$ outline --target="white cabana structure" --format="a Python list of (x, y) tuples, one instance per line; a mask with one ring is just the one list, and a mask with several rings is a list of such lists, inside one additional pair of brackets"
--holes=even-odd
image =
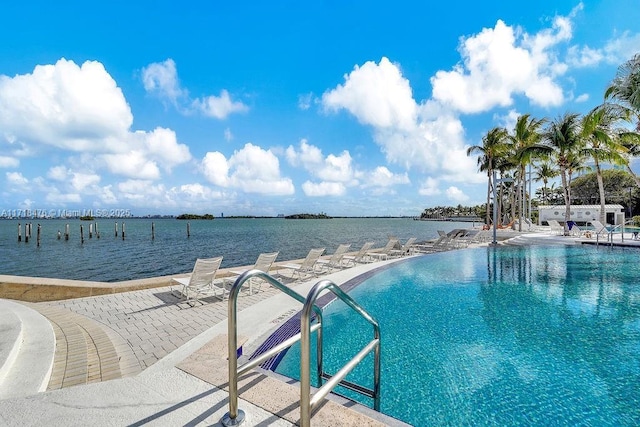
[[(588, 224), (592, 220), (599, 220), (600, 212), (600, 205), (571, 205), (570, 209), (571, 213), (569, 219), (573, 221), (578, 225)], [(556, 220), (563, 225), (565, 221), (565, 205), (548, 206), (544, 205), (538, 207), (539, 214), (538, 225), (547, 225), (547, 220)], [(605, 204), (606, 223), (614, 225), (622, 224), (625, 218), (624, 207), (618, 204)]]

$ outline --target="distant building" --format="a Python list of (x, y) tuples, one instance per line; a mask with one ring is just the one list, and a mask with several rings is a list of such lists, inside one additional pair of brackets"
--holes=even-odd
[[(570, 220), (574, 221), (577, 225), (582, 225), (587, 224), (593, 220), (599, 220), (600, 212), (600, 205), (571, 205), (570, 210)], [(551, 206), (538, 206), (539, 216), (538, 225), (548, 225), (547, 220), (556, 220), (563, 225), (565, 221), (565, 205), (555, 205)], [(606, 223), (614, 225), (623, 224), (625, 217), (623, 205), (613, 204), (605, 204)]]

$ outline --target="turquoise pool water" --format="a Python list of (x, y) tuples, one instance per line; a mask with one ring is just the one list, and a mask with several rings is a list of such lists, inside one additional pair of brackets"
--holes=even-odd
[[(546, 247), (512, 248), (505, 247), (464, 250), (424, 256), (405, 261), (362, 282), (349, 293), (379, 320), (382, 330), (382, 354), (381, 411), (416, 426), (437, 425), (640, 425), (640, 252), (632, 249), (581, 247)], [(371, 328), (355, 316), (339, 301), (326, 307), (325, 362), (327, 371), (334, 372), (356, 353), (372, 336)], [(299, 348), (295, 347), (286, 354), (276, 371), (296, 379), (299, 374)], [(372, 357), (347, 378), (371, 387)], [(356, 398), (361, 402), (371, 406), (367, 398)]]

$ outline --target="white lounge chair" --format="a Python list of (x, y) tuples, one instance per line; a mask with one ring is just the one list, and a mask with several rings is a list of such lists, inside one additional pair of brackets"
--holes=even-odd
[(318, 260), (325, 250), (325, 248), (316, 248), (310, 250), (308, 254), (301, 264), (281, 264), (280, 267), (292, 270), (291, 278), (295, 279), (296, 274), (298, 276), (297, 280), (301, 280), (309, 276), (317, 276), (316, 264)]
[(547, 222), (551, 228), (551, 232), (561, 235), (565, 234), (564, 233), (564, 226), (560, 224), (557, 220), (547, 220)]
[(425, 253), (430, 253), (444, 251), (451, 249), (453, 246), (451, 238), (445, 234), (445, 235), (439, 237), (433, 241), (424, 243), (418, 245), (414, 245), (416, 252)]
[(351, 246), (351, 244), (340, 244), (332, 256), (328, 259), (318, 259), (318, 263), (323, 271), (331, 271), (335, 269), (341, 269), (344, 267), (343, 262), (343, 258)]
[[(174, 278), (171, 283), (172, 287), (171, 290), (172, 294), (177, 295), (190, 305), (195, 301), (202, 302), (200, 297), (214, 295), (223, 300), (228, 290), (223, 281), (215, 282), (215, 277), (223, 258), (222, 256), (206, 259), (197, 259), (190, 277), (180, 278)], [(181, 287), (179, 294), (173, 290), (173, 285), (177, 285)], [(221, 293), (220, 297), (217, 293)]]
[[(279, 253), (278, 251), (273, 253), (261, 253), (258, 257), (253, 267), (247, 270), (232, 270), (231, 272), (234, 276), (225, 278), (230, 286), (240, 275), (246, 271), (251, 270), (259, 270), (264, 272), (268, 274)], [(257, 284), (258, 288), (257, 291), (259, 291), (264, 280), (257, 278), (253, 277), (249, 279), (249, 295), (253, 294), (254, 290), (254, 286)]]
[(400, 249), (391, 249), (389, 252), (389, 256), (395, 256), (400, 257), (413, 254), (413, 250), (414, 250), (413, 246), (418, 238), (412, 237), (408, 239), (406, 243), (402, 245)]
[(372, 259), (377, 261), (384, 260), (388, 259), (390, 251), (396, 248), (399, 243), (398, 239), (391, 238), (383, 248), (378, 251), (372, 252), (367, 252), (367, 256)]
[(367, 255), (367, 253), (371, 248), (374, 244), (374, 242), (365, 242), (360, 250), (356, 254), (352, 255), (345, 255), (343, 258), (343, 263), (345, 267), (349, 267), (354, 266), (358, 263), (366, 263), (370, 261)]
[(594, 228), (594, 235), (600, 237), (605, 236), (608, 240), (610, 235), (609, 234), (609, 230), (606, 225), (602, 224), (601, 222), (596, 220), (595, 220), (590, 221), (590, 222)]

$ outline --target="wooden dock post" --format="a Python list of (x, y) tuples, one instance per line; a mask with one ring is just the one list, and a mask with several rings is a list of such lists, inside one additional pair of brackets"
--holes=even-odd
[(22, 240), (22, 228), (20, 223), (18, 223), (18, 242), (21, 242)]
[(118, 237), (118, 224), (119, 223), (115, 222), (115, 237)]
[(122, 239), (124, 242), (125, 238), (125, 224), (123, 221), (122, 226)]
[(69, 239), (69, 224), (66, 224), (65, 227), (65, 240), (68, 241)]
[(98, 239), (100, 238), (100, 234), (98, 230), (98, 224), (99, 223), (95, 222), (95, 228), (96, 238)]
[(37, 247), (40, 247), (41, 239), (41, 225), (39, 224), (37, 224)]
[(60, 230), (58, 230), (57, 235), (57, 240), (61, 240), (61, 234)]
[(81, 244), (85, 243), (84, 242), (84, 228), (82, 224), (80, 226), (80, 230)]
[(187, 236), (189, 239), (190, 235), (190, 224), (191, 223), (187, 222)]
[(25, 223), (25, 231), (24, 235), (25, 239), (25, 243), (28, 243), (30, 234), (29, 231), (29, 223)]
[(91, 239), (93, 235), (93, 224), (89, 224), (89, 238)]
[(151, 239), (154, 240), (155, 238), (155, 226), (154, 222), (152, 222), (151, 227)]

